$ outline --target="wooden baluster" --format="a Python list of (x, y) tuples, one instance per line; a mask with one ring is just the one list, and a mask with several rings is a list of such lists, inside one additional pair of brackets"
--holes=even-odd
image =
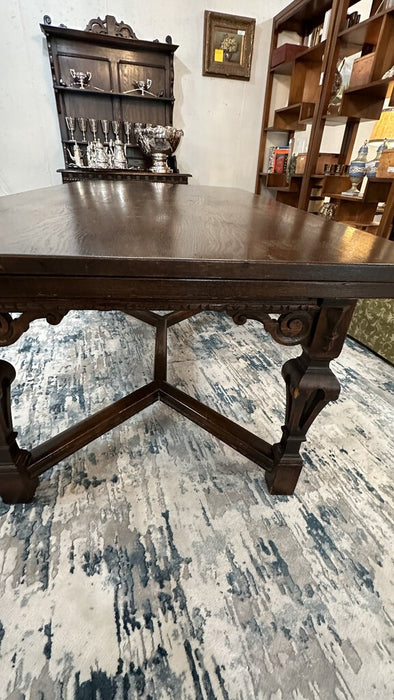
[(38, 482), (38, 478), (29, 476), (26, 466), (30, 458), (30, 453), (26, 450), (21, 449), (18, 445), (16, 440), (17, 434), (13, 429), (11, 410), (10, 388), (15, 376), (15, 370), (11, 364), (0, 360), (0, 496), (5, 503), (11, 504), (25, 502), (29, 502), (33, 499)]
[(307, 342), (302, 342), (303, 352), (301, 356), (290, 360), (283, 365), (282, 374), (286, 382), (287, 398), (285, 424), (282, 428), (282, 439), (273, 446), (274, 465), (272, 471), (266, 472), (266, 480), (271, 494), (289, 495), (293, 493), (302, 468), (302, 459), (299, 453), (300, 447), (310, 426), (327, 403), (338, 398), (341, 386), (329, 366), (330, 361), (340, 354), (355, 305), (353, 300), (334, 300), (323, 303), (311, 335)]

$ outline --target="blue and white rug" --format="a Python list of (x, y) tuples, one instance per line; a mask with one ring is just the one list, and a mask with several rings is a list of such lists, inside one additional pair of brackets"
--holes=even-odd
[[(153, 700), (384, 700), (393, 697), (393, 500), (392, 485), (393, 439), (393, 368), (351, 340), (332, 367), (343, 385), (340, 401), (327, 407), (311, 428), (303, 452), (306, 465), (293, 498), (268, 496), (262, 470), (159, 402), (94, 442), (43, 476), (32, 505), (0, 506), (0, 700), (123, 700), (141, 698)], [(154, 329), (120, 313), (72, 312), (55, 328), (37, 320), (15, 345), (1, 352), (18, 369), (13, 387), (14, 419), (21, 446), (29, 448), (150, 380)], [(284, 385), (279, 371), (283, 362), (300, 351), (277, 346), (255, 321), (238, 328), (229, 318), (207, 312), (170, 329), (170, 381), (271, 441), (279, 440), (284, 413)]]

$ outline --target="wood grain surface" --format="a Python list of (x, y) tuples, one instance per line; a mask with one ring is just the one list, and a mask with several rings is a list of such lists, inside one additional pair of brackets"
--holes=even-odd
[[(369, 234), (278, 203), (267, 197), (259, 196), (237, 189), (192, 186), (184, 187), (161, 183), (105, 182), (94, 181), (73, 183), (0, 198), (0, 261), (2, 274), (78, 275), (210, 278), (239, 279), (360, 282), (357, 296), (379, 296), (394, 292), (394, 245)], [(375, 295), (370, 285), (363, 291), (365, 282), (377, 283)]]

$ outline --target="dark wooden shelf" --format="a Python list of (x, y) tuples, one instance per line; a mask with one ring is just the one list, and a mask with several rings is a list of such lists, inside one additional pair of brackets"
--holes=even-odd
[(313, 47), (305, 47), (304, 51), (290, 61), (286, 61), (270, 69), (270, 72), (274, 74), (287, 75), (291, 75), (294, 69), (295, 62), (306, 62), (310, 63), (314, 62), (318, 63), (321, 62), (326, 44), (325, 40)]
[(338, 34), (338, 39), (340, 47), (340, 57), (342, 58), (362, 50), (364, 44), (376, 45), (378, 41), (381, 26), (382, 18), (386, 14), (392, 13), (394, 8), (391, 8), (390, 10), (376, 14), (360, 23), (344, 30)]
[(345, 90), (343, 96), (341, 108), (341, 116), (352, 116), (357, 115), (360, 119), (375, 120), (379, 118), (384, 102), (389, 84), (393, 79), (385, 79), (371, 82), (366, 84)]
[(362, 94), (366, 99), (377, 100), (384, 99), (387, 93), (387, 90), (390, 82), (393, 82), (393, 78), (387, 78), (372, 82), (352, 88), (345, 89), (344, 95), (349, 95)]
[(355, 196), (357, 195), (347, 195), (340, 193), (333, 193), (327, 192), (323, 195), (332, 199), (334, 199), (343, 200), (355, 203), (362, 203), (363, 201), (363, 196), (361, 195)]
[[(59, 171), (64, 182), (99, 178), (109, 180), (136, 179), (187, 184), (188, 174), (179, 173), (175, 155), (169, 156), (168, 162), (174, 173), (153, 173), (149, 171), (152, 162), (134, 142), (133, 132), (123, 159), (124, 169), (73, 168), (71, 155), (74, 139), (70, 139), (70, 131), (67, 127), (66, 115), (75, 119), (75, 134), (85, 162), (88, 143), (92, 141), (92, 134), (87, 123), (86, 141), (82, 141), (82, 134), (77, 117), (97, 119), (97, 135), (102, 143), (104, 136), (100, 121), (126, 123), (124, 122), (173, 126), (174, 88), (174, 53), (178, 46), (169, 42), (148, 41), (137, 39), (132, 28), (122, 22), (118, 23), (113, 16), (107, 15), (104, 20), (95, 17), (88, 23), (86, 31), (40, 24), (47, 41), (48, 52), (64, 157), (64, 166)], [(82, 88), (73, 82), (74, 71), (91, 75), (90, 84)], [(133, 90), (140, 80), (143, 85), (150, 85), (153, 95)], [(121, 127), (122, 141), (127, 139)]]
[[(91, 168), (85, 167), (87, 168), (68, 168), (58, 169), (57, 172), (63, 173), (92, 173), (125, 174), (147, 174), (152, 176), (156, 175), (148, 170), (124, 169), (107, 169)], [(169, 179), (170, 179), (177, 175), (181, 174), (187, 177), (192, 177), (192, 175), (187, 173), (163, 173), (159, 174), (162, 175)]]
[(40, 26), (43, 33), (50, 39), (54, 37), (67, 40), (68, 41), (90, 43), (96, 46), (111, 47), (120, 48), (129, 51), (133, 49), (140, 51), (152, 51), (152, 43), (156, 52), (169, 53), (174, 53), (179, 46), (175, 44), (155, 41), (150, 41), (123, 37), (93, 32), (87, 32), (83, 30), (70, 29), (70, 28), (41, 24)]
[[(302, 35), (305, 29), (307, 34), (315, 27), (323, 22), (325, 13), (332, 8), (332, 0), (308, 0), (307, 2), (300, 0), (296, 0), (278, 14), (274, 19), (274, 29), (279, 32), (284, 31), (294, 31)], [(355, 5), (358, 0), (350, 0), (349, 6)]]
[(295, 59), (296, 62), (316, 62), (320, 63), (322, 59), (326, 45), (326, 41), (324, 40), (312, 47), (307, 47), (305, 51), (297, 56)]
[(89, 88), (81, 88), (69, 86), (55, 85), (54, 90), (58, 92), (72, 92), (76, 93), (80, 96), (87, 95), (85, 96), (90, 96), (94, 95), (96, 97), (115, 97), (128, 98), (146, 101), (157, 101), (174, 102), (176, 99), (170, 97), (135, 94), (128, 94), (120, 92), (111, 91), (107, 91), (99, 89)]
[[(326, 126), (342, 126), (347, 124), (349, 116), (353, 116), (354, 115), (336, 114), (326, 114), (321, 117), (326, 122)], [(367, 116), (356, 115), (360, 122), (369, 121), (374, 118)], [(376, 113), (377, 109), (376, 106), (371, 107)]]
[(291, 75), (293, 70), (294, 64), (294, 58), (293, 60), (284, 62), (279, 64), (272, 68), (270, 68), (270, 73), (280, 75)]
[[(291, 175), (292, 180), (293, 179), (300, 179), (300, 181), (303, 177), (303, 173), (295, 173)], [(314, 174), (310, 176), (313, 179), (322, 179), (326, 177), (324, 174)], [(280, 175), (277, 173), (271, 173), (265, 171), (261, 172), (260, 171), (260, 176), (265, 177), (263, 176), (272, 175)]]
[(301, 102), (277, 110), (275, 111), (274, 122), (274, 127), (292, 130), (303, 130), (306, 128), (306, 124), (312, 119), (315, 107), (315, 103)]
[(350, 202), (370, 204), (372, 203), (376, 204), (381, 201), (384, 201), (390, 190), (393, 180), (388, 178), (374, 178), (369, 180), (368, 179), (364, 192), (358, 196), (352, 195), (345, 195), (343, 192), (337, 193), (324, 192), (324, 195), (333, 199), (345, 200)]
[(56, 170), (62, 174), (62, 178), (64, 183), (76, 181), (101, 179), (110, 180), (128, 180), (143, 181), (166, 182), (176, 184), (187, 184), (188, 178), (193, 176), (191, 174), (178, 172), (157, 174), (146, 170), (124, 169), (105, 169), (83, 168), (65, 168)]
[(312, 110), (314, 110), (315, 104), (313, 103), (301, 103), (303, 102), (291, 105), (278, 109), (275, 113), (279, 113), (283, 115), (288, 113), (289, 114), (296, 114), (302, 116), (303, 119), (307, 118), (306, 115), (309, 115)]
[(299, 187), (300, 179), (296, 176), (290, 176), (290, 182), (287, 182), (286, 172), (282, 173), (269, 173), (265, 172), (261, 173), (261, 177), (265, 180), (265, 186), (269, 189), (274, 190), (277, 192), (287, 192), (293, 195), (299, 193)]
[(335, 126), (346, 125), (348, 117), (344, 115), (340, 114), (326, 114), (322, 115), (322, 120), (325, 120), (327, 126)]
[(288, 190), (289, 186), (286, 180), (286, 173), (271, 173), (265, 172), (260, 175), (266, 180), (267, 186), (271, 189), (275, 189)]
[[(290, 131), (294, 131), (294, 129), (292, 128), (278, 128), (273, 126), (269, 126), (264, 129), (265, 132), (274, 133), (281, 133), (281, 132), (285, 133)], [(299, 130), (303, 130), (307, 127), (303, 127), (303, 128)]]
[[(90, 140), (86, 140), (84, 141), (80, 139), (62, 139), (62, 144), (71, 146), (75, 144), (76, 143), (80, 146), (85, 147), (89, 146), (87, 145), (91, 142)], [(136, 143), (130, 144), (132, 143), (124, 143), (124, 145), (128, 148), (139, 148), (137, 144)], [(112, 136), (107, 143), (107, 141), (102, 141), (103, 146), (108, 146), (110, 140), (114, 141), (114, 137)], [(89, 134), (91, 133), (89, 128)], [(78, 126), (78, 130), (80, 130), (79, 128)]]
[(350, 226), (361, 229), (372, 228), (376, 229), (379, 227), (379, 223), (372, 222), (365, 224), (361, 224), (357, 222), (353, 221), (349, 221), (347, 220), (341, 222), (347, 226)]

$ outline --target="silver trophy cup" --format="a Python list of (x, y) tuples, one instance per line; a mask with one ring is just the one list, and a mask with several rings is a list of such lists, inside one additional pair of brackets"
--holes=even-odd
[(77, 86), (81, 89), (88, 87), (92, 76), (91, 72), (74, 71), (76, 70), (70, 68), (70, 73), (73, 80), (73, 86)]

